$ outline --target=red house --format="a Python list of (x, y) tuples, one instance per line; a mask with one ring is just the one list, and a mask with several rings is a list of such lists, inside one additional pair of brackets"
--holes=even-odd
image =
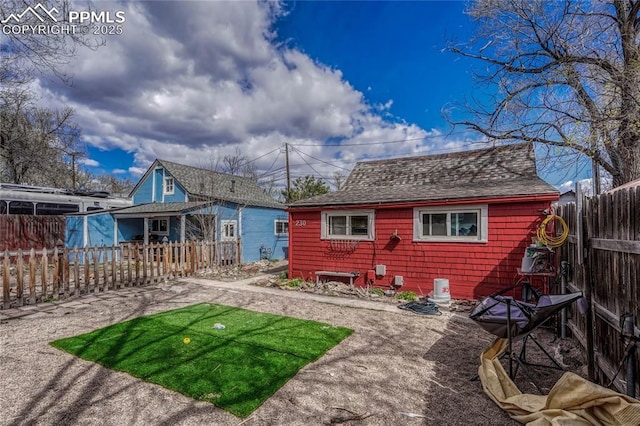
[(523, 255), (546, 211), (559, 197), (559, 191), (538, 177), (532, 144), (517, 144), (463, 152), (357, 163), (342, 190), (295, 202), (289, 206), (289, 276), (307, 279), (341, 279), (362, 286), (368, 285), (415, 292), (424, 296), (434, 289), (434, 278), (448, 279), (451, 297), (465, 299), (478, 298), (514, 283)]

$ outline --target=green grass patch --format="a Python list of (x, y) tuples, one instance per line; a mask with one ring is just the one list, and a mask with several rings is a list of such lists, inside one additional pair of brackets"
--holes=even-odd
[(284, 282), (284, 285), (291, 288), (300, 288), (304, 282), (304, 280), (300, 278), (296, 278), (294, 279), (288, 280)]
[(403, 291), (405, 292), (401, 292), (397, 293), (396, 298), (401, 300), (412, 301), (418, 300), (418, 297), (416, 293), (412, 291)]
[(51, 345), (79, 357), (162, 386), (198, 400), (207, 401), (240, 417), (248, 416), (307, 364), (318, 359), (327, 351), (352, 333), (351, 329), (336, 327), (318, 322), (251, 311), (239, 308), (212, 304), (200, 304), (142, 317), (103, 328), (86, 334), (54, 341)]

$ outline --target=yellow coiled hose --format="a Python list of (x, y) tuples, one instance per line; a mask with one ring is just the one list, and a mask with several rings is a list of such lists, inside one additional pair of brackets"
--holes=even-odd
[[(565, 241), (568, 236), (569, 232), (568, 226), (563, 218), (559, 216), (551, 214), (547, 216), (540, 225), (537, 230), (537, 237), (540, 242), (548, 246), (553, 248), (561, 246)], [(562, 228), (562, 232), (559, 235), (555, 236), (547, 234), (547, 224), (553, 220), (557, 220), (560, 224)]]

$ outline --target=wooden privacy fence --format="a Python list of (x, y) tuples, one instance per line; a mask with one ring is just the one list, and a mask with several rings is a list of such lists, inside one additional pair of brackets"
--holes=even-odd
[[(637, 375), (625, 376), (625, 368), (621, 363), (625, 357), (627, 345), (637, 343), (631, 337), (621, 338), (625, 318), (633, 333), (625, 333), (638, 337), (637, 320), (640, 316), (640, 187), (624, 189), (590, 198), (579, 195), (576, 203), (560, 206), (557, 212), (567, 222), (570, 234), (565, 245), (559, 249), (559, 260), (568, 262), (570, 266), (569, 291), (583, 291), (587, 302), (587, 313), (581, 316), (573, 308), (567, 325), (584, 348), (586, 355), (589, 379), (604, 385), (611, 383), (621, 392), (637, 394), (638, 384)], [(635, 361), (635, 372), (640, 366), (637, 355)]]
[(2, 295), (0, 306), (4, 309), (85, 294), (101, 292), (118, 288), (156, 283), (170, 278), (190, 276), (217, 267), (228, 268), (240, 264), (240, 241), (230, 242), (195, 242), (140, 245), (136, 244), (126, 244), (116, 247), (56, 248), (52, 250), (4, 251), (0, 264), (0, 275), (2, 282)]
[(0, 215), (0, 252), (7, 250), (12, 251), (20, 248), (25, 249), (35, 248), (36, 250), (44, 248), (54, 248), (59, 240), (64, 242), (65, 234), (65, 220), (64, 216), (44, 216), (22, 215)]

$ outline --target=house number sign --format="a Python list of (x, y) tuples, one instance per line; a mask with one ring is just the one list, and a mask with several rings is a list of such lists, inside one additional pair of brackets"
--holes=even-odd
[(306, 220), (296, 220), (295, 222), (295, 226), (298, 227), (305, 227), (306, 225)]

